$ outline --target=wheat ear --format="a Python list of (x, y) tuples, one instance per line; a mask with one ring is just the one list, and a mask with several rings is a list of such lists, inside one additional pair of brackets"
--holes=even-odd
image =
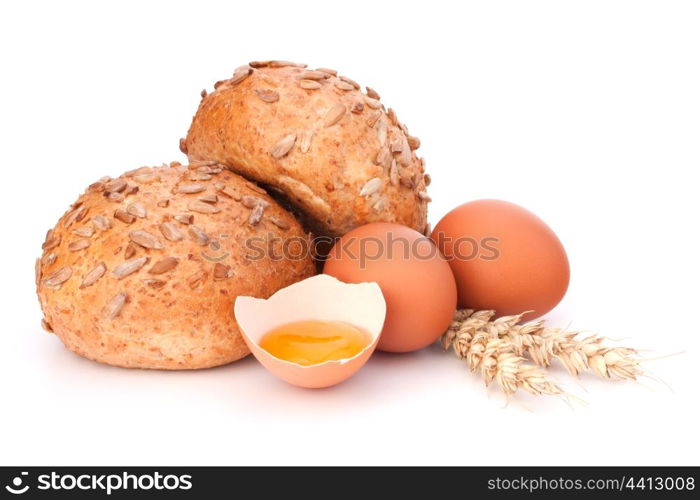
[[(542, 319), (520, 324), (523, 314), (501, 317), (491, 321), (481, 322), (481, 333), (491, 338), (499, 338), (509, 341), (515, 353), (521, 356), (527, 353), (532, 362), (542, 367), (550, 367), (552, 359), (558, 359), (570, 374), (576, 376), (585, 371), (590, 371), (601, 377), (636, 380), (644, 372), (640, 364), (637, 350), (627, 347), (611, 347), (603, 345), (604, 337), (593, 335), (580, 337), (580, 331), (570, 331), (560, 328), (547, 327)], [(467, 313), (471, 310), (459, 310), (456, 315), (453, 324), (466, 321), (475, 314), (478, 318), (493, 317), (494, 311), (480, 311)]]
[(494, 315), (494, 311), (483, 311), (461, 310), (456, 313), (454, 320), (442, 338), (442, 344), (445, 349), (452, 348), (459, 359), (464, 359), (472, 372), (479, 372), (487, 387), (494, 381), (507, 396), (512, 396), (519, 388), (533, 395), (561, 395), (565, 394), (557, 385), (549, 381), (539, 368), (526, 362), (525, 358), (518, 354), (513, 346), (508, 340), (492, 336), (484, 328)]

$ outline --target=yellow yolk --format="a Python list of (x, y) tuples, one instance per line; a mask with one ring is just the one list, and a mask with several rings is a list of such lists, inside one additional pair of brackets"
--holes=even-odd
[(266, 333), (261, 340), (259, 345), (270, 354), (280, 359), (306, 366), (322, 363), (326, 361), (338, 360), (350, 358), (356, 355), (366, 347), (371, 341), (370, 335), (363, 330), (348, 323), (337, 321), (322, 321), (313, 320), (294, 322), (280, 326)]

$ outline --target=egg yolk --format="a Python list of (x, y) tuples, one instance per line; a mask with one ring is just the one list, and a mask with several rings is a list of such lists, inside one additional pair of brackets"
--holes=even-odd
[(371, 337), (366, 331), (348, 323), (337, 321), (321, 321), (314, 320), (289, 323), (278, 327), (265, 334), (258, 345), (270, 354), (280, 359), (307, 366), (325, 362), (350, 358), (358, 354), (370, 343)]

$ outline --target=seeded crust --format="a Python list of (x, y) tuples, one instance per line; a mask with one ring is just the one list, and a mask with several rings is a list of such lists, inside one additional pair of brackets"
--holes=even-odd
[(250, 237), (296, 238), (300, 242), (308, 239), (298, 222), (259, 187), (211, 162), (196, 162), (188, 167), (175, 163), (170, 166), (137, 169), (116, 179), (104, 178), (89, 187), (48, 233), (36, 269), (37, 291), (44, 315), (43, 327), (58, 336), (68, 349), (89, 359), (122, 367), (162, 369), (196, 369), (222, 365), (246, 356), (249, 352), (239, 333), (232, 311), (232, 305), (237, 295), (268, 297), (277, 290), (314, 274), (313, 260), (310, 256), (297, 260), (254, 259), (245, 245)]
[(340, 236), (359, 225), (379, 221), (403, 224), (425, 233), (428, 196), (426, 190), (429, 179), (424, 173), (424, 162), (414, 154), (420, 143), (399, 121), (391, 108), (385, 109), (376, 91), (370, 88), (364, 94), (357, 83), (328, 69), (308, 70), (305, 66), (281, 61), (257, 61), (237, 69), (231, 79), (218, 81), (212, 94), (202, 93), (202, 100), (186, 137), (180, 141), (180, 148), (191, 160), (216, 160), (236, 172), (269, 188), (272, 195), (293, 207), (306, 227), (320, 235)]

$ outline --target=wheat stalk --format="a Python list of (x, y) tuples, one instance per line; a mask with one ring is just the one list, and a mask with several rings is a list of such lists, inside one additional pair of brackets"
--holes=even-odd
[(482, 335), (488, 338), (506, 340), (510, 345), (513, 352), (519, 356), (526, 354), (537, 366), (548, 367), (553, 359), (558, 359), (570, 374), (576, 376), (585, 371), (590, 371), (603, 378), (611, 378), (636, 380), (644, 372), (640, 365), (637, 350), (627, 347), (611, 347), (603, 345), (604, 338), (596, 335), (580, 337), (580, 331), (570, 331), (560, 328), (547, 327), (542, 319), (519, 324), (524, 314), (501, 317), (491, 321), (495, 311), (475, 311), (465, 309), (457, 311), (455, 318), (450, 328), (443, 337), (443, 342), (454, 334), (449, 332), (459, 330), (459, 325), (476, 318), (471, 324), (478, 324), (476, 335)]
[(446, 350), (451, 347), (459, 359), (464, 359), (472, 372), (479, 372), (487, 387), (494, 381), (507, 396), (512, 396), (519, 388), (533, 395), (564, 395), (563, 391), (555, 384), (548, 380), (544, 374), (538, 367), (528, 363), (524, 357), (517, 352), (510, 341), (493, 335), (486, 328), (494, 314), (494, 311), (483, 311), (461, 310), (456, 313), (452, 323), (442, 338), (442, 345)]

